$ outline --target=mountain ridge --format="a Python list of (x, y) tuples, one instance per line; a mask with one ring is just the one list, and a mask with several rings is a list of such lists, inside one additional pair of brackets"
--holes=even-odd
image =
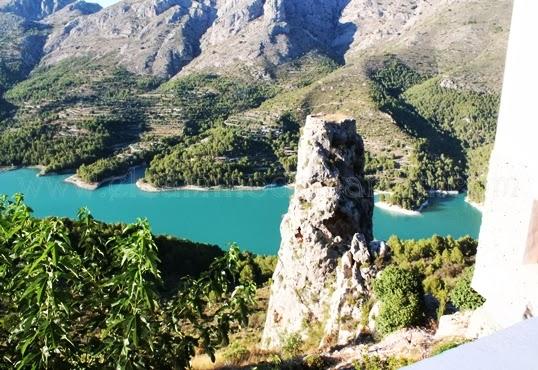
[[(185, 185), (264, 185), (277, 179), (293, 182), (299, 128), (308, 114), (341, 112), (355, 117), (368, 150), (366, 171), (379, 189), (401, 193), (394, 201), (405, 207), (413, 207), (426, 198), (429, 190), (473, 190), (472, 200), (480, 201), (484, 172), (494, 129), (511, 8), (511, 0), (488, 4), (475, 0), (446, 0), (433, 4), (423, 1), (370, 2), (362, 0), (320, 2), (313, 0), (299, 2), (248, 0), (221, 1), (159, 0), (126, 0), (87, 16), (67, 6), (40, 22), (46, 44), (37, 52), (36, 63), (6, 86), (4, 95), (15, 111), (2, 124), (12, 130), (0, 130), (0, 141), (6, 140), (0, 155), (0, 163), (20, 165), (43, 164), (49, 171), (84, 168), (89, 179), (99, 181), (105, 173), (123, 172), (129, 163), (147, 163), (149, 167), (145, 180), (158, 186), (173, 187)], [(73, 158), (31, 143), (36, 140), (35, 125), (45, 132), (53, 147), (67, 145)], [(13, 135), (27, 143), (26, 149), (12, 149)], [(219, 146), (224, 140), (234, 147), (231, 151)], [(5, 44), (8, 53), (17, 48)], [(479, 134), (477, 138), (469, 137), (471, 131)], [(321, 17), (317, 9), (327, 9)], [(105, 127), (106, 135), (97, 127)]]
[(4, 0), (0, 0), (0, 12), (9, 12), (30, 20), (40, 20), (60, 10), (66, 6), (76, 2), (78, 0)]

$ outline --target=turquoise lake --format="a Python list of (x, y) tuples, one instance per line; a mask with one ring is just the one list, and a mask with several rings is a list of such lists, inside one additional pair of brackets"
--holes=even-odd
[[(140, 173), (134, 174), (126, 181), (103, 187), (95, 191), (87, 191), (63, 182), (67, 175), (37, 177), (34, 169), (23, 169), (0, 173), (0, 194), (12, 195), (19, 192), (24, 194), (26, 202), (38, 217), (53, 216), (75, 217), (79, 208), (88, 207), (95, 218), (108, 222), (131, 222), (139, 218), (148, 218), (155, 234), (168, 234), (201, 242), (216, 244), (225, 247), (232, 242), (237, 242), (241, 248), (260, 254), (276, 254), (280, 243), (279, 226), (283, 215), (287, 209), (292, 190), (287, 188), (274, 188), (252, 191), (182, 191), (155, 193), (142, 192), (133, 184)], [(377, 239), (385, 239), (394, 234), (404, 239), (429, 237), (434, 234), (457, 237), (467, 235), (478, 237), (481, 220), (481, 213), (464, 201), (465, 195), (434, 199), (430, 207), (420, 216), (409, 216), (397, 214), (376, 208), (374, 215), (374, 234)]]

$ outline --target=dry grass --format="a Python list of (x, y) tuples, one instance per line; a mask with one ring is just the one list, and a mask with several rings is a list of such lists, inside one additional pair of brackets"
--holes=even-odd
[(249, 355), (240, 361), (233, 361), (225, 357), (222, 352), (217, 353), (215, 363), (212, 362), (209, 356), (205, 355), (196, 355), (191, 362), (192, 370), (209, 370), (226, 369), (228, 370), (243, 369), (255, 366), (257, 364), (268, 363), (279, 357), (279, 354), (275, 352), (267, 351), (262, 350), (254, 346), (250, 351)]
[(275, 358), (277, 354), (273, 352), (261, 350), (258, 346), (261, 340), (261, 336), (265, 322), (265, 315), (267, 308), (270, 291), (270, 286), (265, 286), (257, 290), (255, 299), (257, 306), (254, 311), (250, 316), (248, 326), (239, 330), (230, 337), (230, 346), (220, 349), (216, 354), (216, 361), (213, 363), (208, 355), (204, 354), (198, 354), (192, 360), (191, 365), (194, 370), (225, 369), (239, 369), (249, 365), (270, 361)]

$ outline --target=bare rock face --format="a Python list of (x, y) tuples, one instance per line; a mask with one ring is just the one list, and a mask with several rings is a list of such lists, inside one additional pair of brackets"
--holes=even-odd
[(230, 66), (240, 62), (250, 64), (263, 62), (277, 65), (314, 50), (336, 57), (338, 53), (332, 46), (333, 40), (337, 37), (340, 16), (343, 9), (343, 3), (339, 0), (236, 0), (232, 1), (220, 1), (219, 6), (218, 19), (203, 38), (201, 44), (202, 53), (188, 69), (200, 69)]
[(57, 27), (62, 27), (69, 22), (75, 18), (96, 13), (103, 9), (99, 4), (82, 1), (77, 1), (72, 3), (57, 11), (43, 19), (43, 23), (49, 24), (56, 28)]
[(164, 77), (172, 76), (199, 54), (200, 39), (215, 19), (216, 11), (213, 0), (196, 1), (192, 0), (124, 0), (97, 13), (88, 16), (76, 18), (50, 36), (45, 47), (46, 54), (43, 63), (53, 64), (67, 58), (87, 56), (101, 58), (106, 57), (136, 73), (143, 74), (151, 74)]
[(30, 20), (39, 20), (63, 8), (67, 5), (76, 2), (76, 0), (0, 0), (0, 12), (9, 12)]
[(288, 211), (281, 224), (282, 241), (279, 253), (279, 260), (274, 275), (268, 312), (262, 342), (266, 348), (280, 347), (289, 335), (298, 334), (310, 339), (318, 335), (321, 345), (345, 343), (353, 339), (359, 334), (361, 325), (361, 308), (368, 299), (371, 281), (376, 272), (373, 266), (373, 252), (369, 249), (372, 233), (373, 196), (364, 178), (364, 148), (362, 140), (356, 132), (355, 121), (345, 116), (308, 116), (299, 145), (298, 166), (295, 189)]
[[(365, 0), (124, 0), (95, 14), (74, 19), (52, 35), (47, 44), (44, 64), (53, 64), (67, 58), (86, 56), (94, 58), (109, 58), (113, 63), (121, 65), (136, 73), (170, 77), (178, 73), (249, 66), (257, 70), (287, 62), (311, 52), (324, 54), (342, 62), (354, 51), (360, 51), (380, 41), (398, 37), (401, 32), (440, 8), (441, 4), (433, 4), (428, 0), (396, 0), (389, 2)], [(42, 2), (64, 5), (74, 0), (42, 0)], [(0, 4), (9, 2), (34, 3), (29, 0), (0, 0)], [(438, 0), (443, 4), (448, 4), (459, 0)]]
[(362, 0), (223, 0), (217, 3), (218, 11), (218, 18), (201, 40), (201, 54), (190, 64), (186, 67), (185, 71), (222, 68), (239, 64), (243, 65), (278, 64), (288, 61), (310, 52), (322, 53), (342, 62), (355, 52), (363, 50), (381, 41), (399, 37), (400, 32), (411, 27), (419, 20), (431, 14), (442, 5), (458, 0), (439, 0), (433, 3), (427, 0), (395, 0), (390, 2)]

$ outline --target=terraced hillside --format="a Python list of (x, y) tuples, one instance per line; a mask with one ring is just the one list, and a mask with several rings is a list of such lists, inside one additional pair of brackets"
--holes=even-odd
[[(47, 171), (77, 170), (80, 177), (87, 182), (98, 182), (138, 164), (148, 164), (145, 180), (155, 186), (168, 187), (187, 185), (257, 185), (293, 181), (299, 130), (307, 114), (320, 112), (349, 114), (355, 116), (368, 152), (366, 169), (380, 190), (393, 191), (387, 201), (409, 208), (417, 208), (425, 201), (430, 190), (468, 190), (471, 200), (480, 201), (483, 193), (485, 167), (494, 135), (512, 1), (445, 0), (433, 5), (419, 0), (412, 7), (380, 0), (371, 5), (353, 0), (343, 9), (336, 9), (335, 18), (342, 26), (335, 27), (330, 19), (304, 18), (308, 22), (332, 30), (331, 36), (348, 46), (337, 53), (328, 52), (327, 44), (311, 44), (308, 50), (276, 55), (282, 47), (293, 48), (297, 40), (280, 41), (274, 28), (270, 39), (261, 42), (258, 52), (253, 51), (252, 27), (275, 27), (280, 13), (270, 22), (268, 8), (260, 16), (253, 5), (251, 17), (227, 23), (225, 15), (240, 14), (241, 4), (232, 9), (221, 4), (215, 20), (201, 39), (197, 55), (172, 79), (169, 72), (156, 77), (144, 73), (153, 70), (129, 66), (127, 55), (113, 51), (93, 57), (84, 54), (94, 46), (81, 47), (74, 38), (77, 32), (84, 32), (84, 41), (91, 42), (83, 25), (107, 14), (120, 14), (120, 7), (130, 7), (133, 1), (128, 0), (105, 13), (75, 16), (62, 27), (56, 22), (44, 48), (45, 58), (26, 80), (12, 87), (13, 81), (6, 85), (4, 117), (0, 126), (0, 165), (44, 165)], [(182, 5), (173, 0), (168, 5), (172, 8), (147, 10), (148, 33), (153, 25), (152, 17), (179, 11)], [(288, 35), (293, 24), (291, 7), (282, 22), (282, 35)], [(134, 27), (116, 36), (132, 40), (141, 29)], [(367, 28), (353, 33), (350, 27), (361, 22)], [(68, 49), (63, 49), (62, 32), (69, 38)], [(236, 57), (230, 57), (226, 44), (237, 51)], [(397, 22), (398, 14), (406, 14)]]

